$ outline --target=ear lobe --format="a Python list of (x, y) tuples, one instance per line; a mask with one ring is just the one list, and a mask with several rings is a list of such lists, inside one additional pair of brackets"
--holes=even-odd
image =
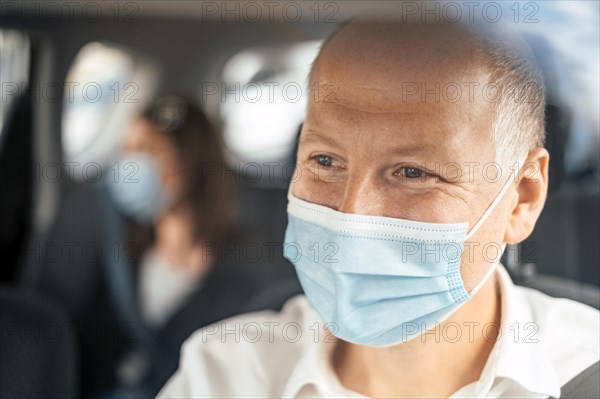
[(548, 177), (549, 154), (546, 149), (539, 147), (530, 152), (524, 164), (519, 171), (519, 180), (516, 188), (518, 196), (516, 203), (513, 208), (510, 217), (505, 233), (504, 242), (513, 243), (517, 243), (526, 239), (532, 232), (544, 206), (547, 194), (548, 184)]

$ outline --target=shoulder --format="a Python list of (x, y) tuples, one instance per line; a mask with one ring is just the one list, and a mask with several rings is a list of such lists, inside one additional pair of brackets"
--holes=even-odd
[(515, 287), (529, 305), (539, 338), (556, 370), (558, 379), (564, 384), (580, 372), (600, 359), (600, 312), (596, 309), (581, 303), (569, 299), (552, 297), (534, 289), (523, 287)]
[(190, 336), (182, 346), (179, 368), (159, 394), (158, 397), (273, 397), (280, 396), (296, 365), (311, 344), (311, 327), (318, 319), (304, 296), (300, 295), (289, 300), (280, 312), (264, 311), (245, 314), (214, 323), (199, 330)]

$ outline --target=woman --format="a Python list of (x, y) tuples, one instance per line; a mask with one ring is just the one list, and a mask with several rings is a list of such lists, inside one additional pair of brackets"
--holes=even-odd
[[(244, 258), (231, 253), (240, 250), (240, 240), (234, 232), (234, 200), (233, 185), (235, 177), (225, 168), (224, 149), (219, 133), (203, 113), (190, 102), (179, 96), (162, 96), (133, 122), (125, 137), (118, 175), (112, 176), (109, 192), (115, 206), (127, 219), (128, 240), (125, 246), (137, 276), (134, 289), (137, 294), (137, 308), (145, 330), (151, 334), (154, 348), (133, 347), (134, 354), (142, 350), (151, 359), (148, 365), (138, 366), (140, 377), (131, 377), (132, 371), (126, 371), (120, 384), (144, 382), (151, 391), (158, 389), (176, 368), (180, 344), (196, 329), (240, 312), (246, 302), (268, 283), (260, 266), (244, 264)], [(125, 357), (120, 369), (131, 370), (129, 363), (140, 363), (138, 355)]]

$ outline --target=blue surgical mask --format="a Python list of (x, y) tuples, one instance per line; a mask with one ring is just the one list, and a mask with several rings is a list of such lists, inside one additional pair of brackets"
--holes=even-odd
[(501, 199), (513, 180), (511, 175), (500, 192), (481, 218), (467, 234), (469, 223), (429, 223), (386, 217), (351, 214), (341, 212), (299, 199), (288, 192), (288, 224), (285, 236), (284, 256), (294, 264), (301, 284), (309, 302), (336, 337), (355, 344), (382, 347), (400, 344), (417, 337), (446, 319), (479, 290), (492, 274), (505, 246), (499, 248), (497, 257), (483, 279), (469, 293), (465, 288), (460, 272), (461, 258), (465, 241), (480, 227)]
[(162, 215), (171, 202), (170, 197), (162, 187), (159, 165), (152, 155), (141, 153), (134, 153), (123, 155), (118, 162), (118, 174), (107, 174), (107, 184), (110, 197), (117, 208), (124, 214), (142, 224), (150, 224)]

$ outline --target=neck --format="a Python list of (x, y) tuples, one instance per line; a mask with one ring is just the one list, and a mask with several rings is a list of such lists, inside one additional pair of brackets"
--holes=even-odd
[(187, 268), (191, 272), (198, 275), (203, 275), (209, 270), (213, 260), (209, 255), (203, 242), (194, 238), (193, 223), (191, 213), (181, 209), (177, 209), (166, 213), (157, 222), (155, 226), (156, 238), (154, 249), (167, 259), (170, 264)]
[[(341, 382), (345, 387), (370, 397), (416, 398), (420, 397), (435, 398), (447, 398), (463, 386), (478, 380), (495, 342), (500, 323), (500, 301), (495, 275), (478, 292), (449, 318), (433, 330), (427, 332), (403, 344), (387, 348), (376, 348), (339, 342), (333, 354), (333, 366)], [(490, 323), (494, 323), (495, 328), (490, 328)]]

